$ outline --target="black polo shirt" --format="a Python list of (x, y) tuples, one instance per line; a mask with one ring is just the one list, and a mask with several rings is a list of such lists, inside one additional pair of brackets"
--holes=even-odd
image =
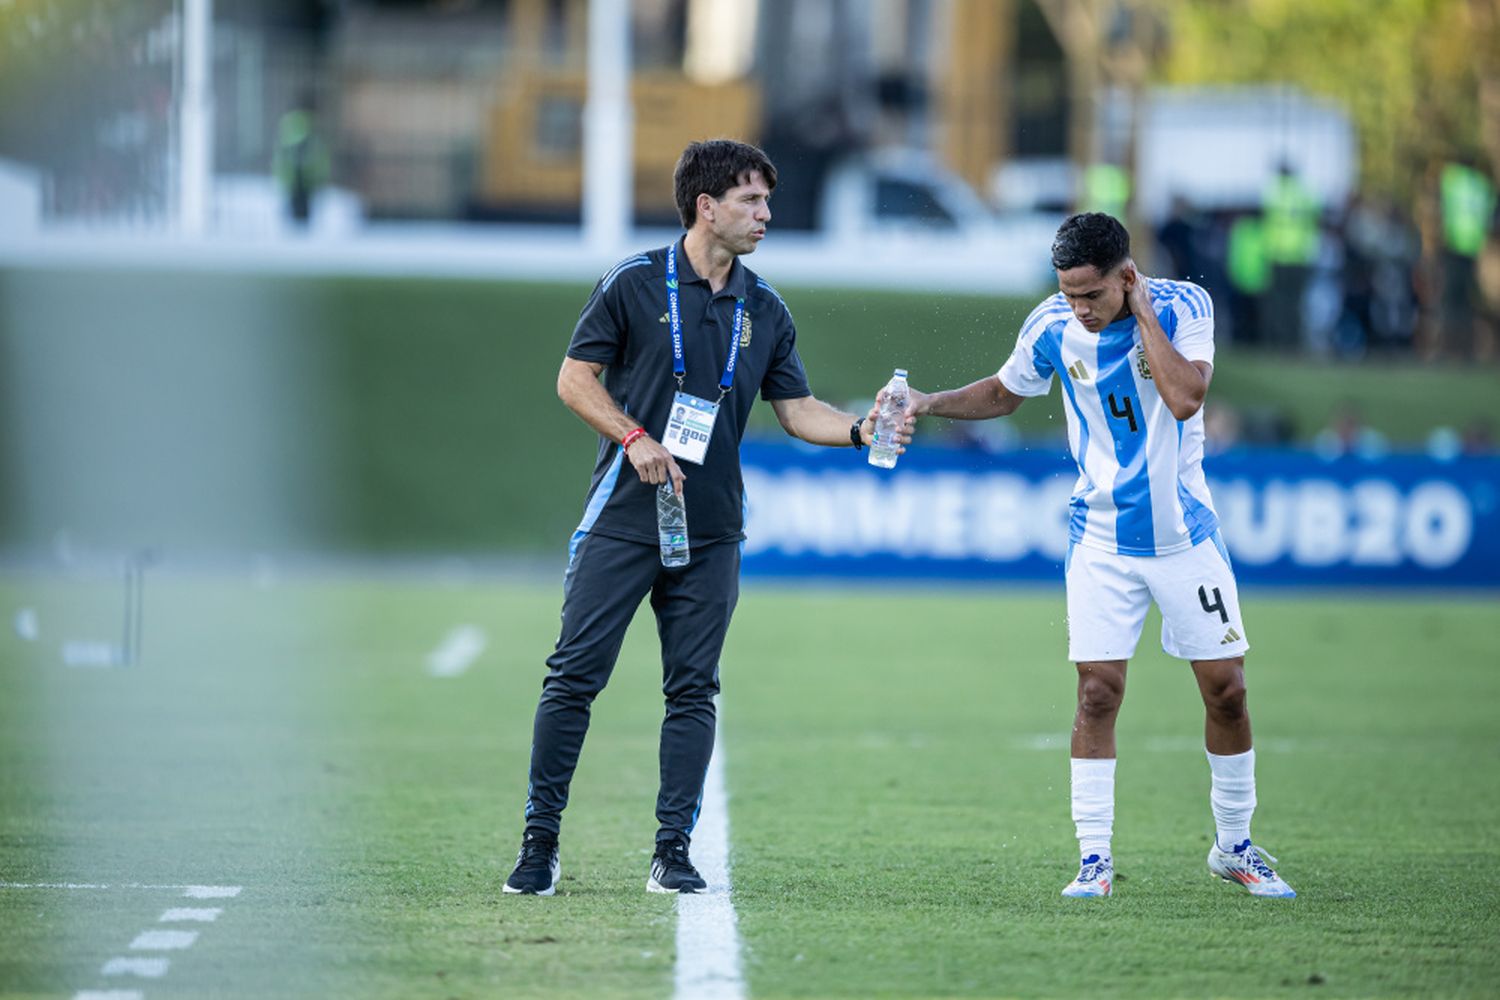
[[(726, 364), (737, 298), (744, 298), (744, 314), (733, 387), (722, 402), (703, 465), (678, 461), (686, 476), (684, 491), (691, 545), (743, 539), (743, 491), (739, 447), (757, 390), (765, 400), (793, 399), (812, 395), (796, 346), (796, 330), (789, 312), (775, 290), (736, 259), (724, 287), (716, 294), (694, 270), (679, 239), (676, 252), (685, 367), (684, 391), (711, 401), (719, 399), (719, 383)], [(583, 309), (566, 353), (572, 359), (605, 365), (604, 385), (615, 402), (659, 442), (665, 429), (676, 386), (665, 279), (666, 246), (625, 259), (603, 276)], [(641, 480), (617, 443), (602, 436), (580, 531), (656, 544), (655, 488)]]

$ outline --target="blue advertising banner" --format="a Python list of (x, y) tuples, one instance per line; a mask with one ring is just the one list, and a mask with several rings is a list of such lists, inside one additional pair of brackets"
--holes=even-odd
[[(1060, 580), (1068, 543), (1068, 504), (1078, 469), (1062, 447), (999, 453), (925, 445), (903, 456), (896, 470), (872, 469), (859, 454), (748, 440), (742, 449), (748, 513), (744, 568), (748, 574), (787, 576), (890, 577), (968, 580)], [(1204, 467), (1240, 583), (1417, 587), (1500, 587), (1500, 457), (1465, 457), (1446, 462), (1415, 454), (1328, 460), (1304, 451), (1240, 450), (1208, 457)]]

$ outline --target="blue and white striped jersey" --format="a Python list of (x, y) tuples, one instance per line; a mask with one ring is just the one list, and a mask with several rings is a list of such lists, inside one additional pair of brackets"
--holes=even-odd
[[(1048, 394), (1054, 374), (1061, 378), (1067, 396), (1066, 415), (1071, 450), (1081, 472), (1071, 500), (1070, 541), (1111, 552), (1137, 556), (1165, 555), (1185, 550), (1212, 535), (1219, 524), (1201, 468), (1204, 436), (1202, 410), (1186, 421), (1178, 421), (1160, 398), (1145, 359), (1136, 319), (1132, 315), (1091, 334), (1074, 316), (1061, 291), (1042, 302), (1024, 322), (1015, 349), (998, 374), (1003, 384), (1015, 394), (1028, 397)], [(1193, 283), (1151, 278), (1148, 290), (1161, 326), (1177, 351), (1190, 361), (1213, 361), (1213, 309), (1209, 294)]]

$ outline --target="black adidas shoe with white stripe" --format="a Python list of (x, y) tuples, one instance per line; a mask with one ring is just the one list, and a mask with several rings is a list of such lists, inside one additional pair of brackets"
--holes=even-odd
[(554, 895), (561, 872), (557, 840), (527, 833), (523, 839), (515, 867), (503, 887), (504, 892), (510, 894), (531, 894), (545, 896)]
[(652, 859), (647, 888), (650, 893), (697, 893), (707, 890), (707, 884), (690, 861), (687, 841), (679, 839), (659, 841)]

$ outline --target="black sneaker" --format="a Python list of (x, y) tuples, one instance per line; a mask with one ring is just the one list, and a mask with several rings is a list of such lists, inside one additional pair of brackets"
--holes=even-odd
[(687, 841), (679, 840), (658, 841), (652, 861), (647, 886), (648, 892), (661, 893), (697, 893), (707, 890), (707, 884), (690, 861)]
[(527, 832), (518, 855), (516, 866), (502, 888), (505, 893), (550, 896), (555, 893), (556, 885), (561, 873), (557, 840)]

